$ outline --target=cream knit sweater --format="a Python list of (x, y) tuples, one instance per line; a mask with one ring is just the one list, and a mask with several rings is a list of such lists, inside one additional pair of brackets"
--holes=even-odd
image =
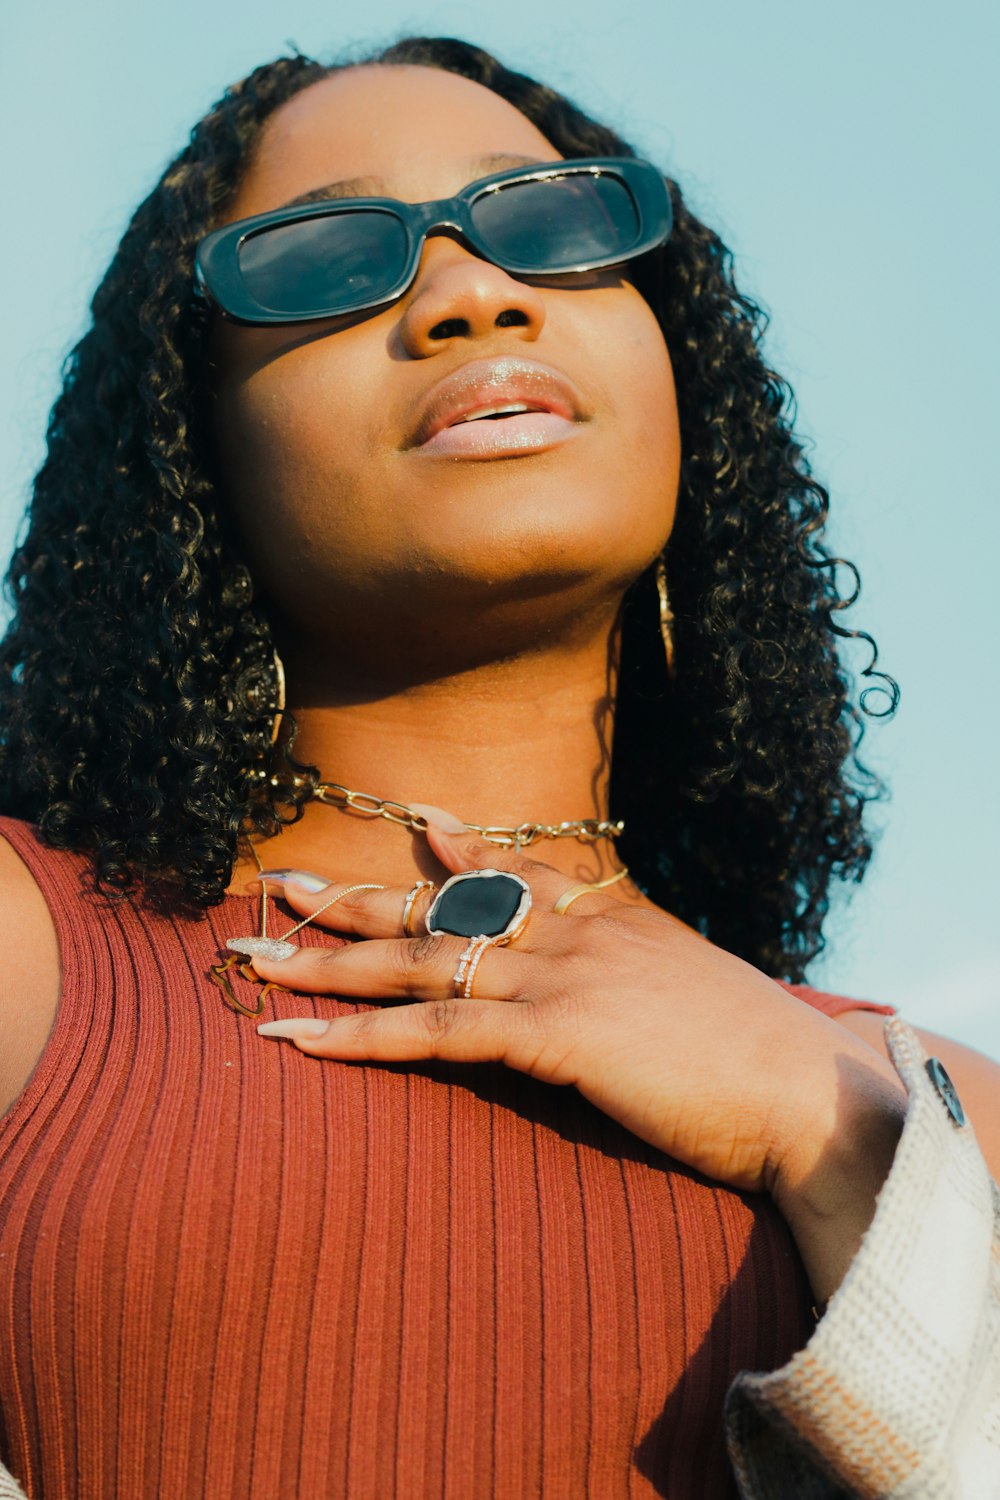
[(904, 1129), (871, 1226), (845, 1278), (807, 1346), (775, 1373), (740, 1375), (729, 1390), (726, 1411), (730, 1455), (744, 1500), (836, 1500), (844, 1495), (869, 1500), (1000, 1500), (1000, 1191), (990, 1177), (970, 1124), (958, 1124), (925, 1067), (927, 1059), (914, 1032), (896, 1017), (884, 1025), (890, 1055), (910, 1097)]

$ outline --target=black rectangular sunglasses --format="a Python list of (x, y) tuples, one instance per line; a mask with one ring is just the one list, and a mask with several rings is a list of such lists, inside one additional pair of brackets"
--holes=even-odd
[(415, 278), (425, 237), (432, 232), (450, 233), (490, 262), (514, 275), (545, 276), (602, 269), (639, 257), (666, 241), (672, 226), (671, 203), (664, 178), (650, 162), (628, 158), (588, 158), (507, 170), (472, 182), (451, 198), (415, 204), (389, 198), (338, 199), (273, 211), (237, 221), (209, 234), (197, 246), (194, 275), (201, 292), (231, 321), (252, 325), (295, 323), (373, 309), (398, 298)]

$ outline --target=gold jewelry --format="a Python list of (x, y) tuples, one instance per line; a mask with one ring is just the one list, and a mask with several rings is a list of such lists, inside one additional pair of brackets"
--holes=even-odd
[[(265, 684), (255, 685), (247, 691), (247, 700), (253, 708), (264, 710), (266, 705), (271, 714), (271, 726), (269, 736), (269, 748), (273, 748), (279, 739), (286, 703), (286, 683), (283, 663), (276, 649), (272, 651), (272, 659), (274, 677), (272, 685), (274, 702), (273, 707), (268, 704), (268, 699), (271, 695)], [(266, 780), (268, 775), (267, 770), (255, 769), (248, 773), (255, 779)]]
[[(355, 891), (370, 889), (385, 890), (385, 885), (369, 883), (355, 884), (341, 891), (278, 937), (269, 936), (267, 930), (267, 897), (266, 884), (261, 882), (260, 932), (258, 937), (246, 940), (246, 947), (235, 951), (221, 964), (210, 965), (210, 975), (222, 992), (226, 1003), (240, 1014), (255, 1018), (263, 1013), (266, 996), (272, 990), (288, 993), (288, 988), (272, 981), (263, 982), (247, 960), (250, 947), (260, 957), (281, 957), (280, 947), (291, 937), (311, 922), (321, 913)], [(230, 975), (233, 967), (248, 982), (262, 984), (256, 1007), (251, 1009), (238, 1000), (233, 990)], [(250, 843), (250, 850), (259, 872), (263, 874), (263, 868), (255, 847)], [(231, 947), (240, 939), (230, 939), (226, 945)], [(268, 946), (277, 951), (268, 953)]]
[(476, 937), (471, 939), (461, 956), (453, 981), (454, 998), (471, 998), (473, 980), (480, 961), (487, 948), (496, 945), (492, 939), (485, 937)]
[(447, 935), (477, 940), (482, 938), (494, 945), (507, 945), (520, 935), (527, 924), (532, 904), (531, 890), (526, 880), (508, 871), (483, 868), (458, 873), (448, 878), (436, 895), (424, 918), (425, 930), (431, 935)]
[(627, 877), (628, 873), (628, 867), (624, 867), (621, 871), (617, 872), (612, 876), (596, 883), (575, 885), (570, 888), (558, 899), (553, 908), (554, 914), (565, 914), (569, 906), (577, 899), (584, 894), (604, 889)]
[(352, 893), (362, 890), (382, 890), (386, 889), (385, 885), (370, 883), (359, 883), (348, 887), (327, 901), (308, 916), (297, 923), (281, 936), (277, 941), (285, 942), (290, 937), (310, 923), (320, 914)]
[[(527, 822), (515, 827), (467, 823), (466, 827), (487, 841), (502, 847), (524, 848), (542, 838), (574, 837), (589, 843), (602, 838), (618, 838), (625, 827), (622, 821), (586, 819), (549, 824)], [(405, 804), (367, 793), (351, 790), (340, 784), (321, 782), (313, 789), (312, 798), (325, 804), (371, 817), (380, 817), (422, 833), (427, 832), (428, 824), (426, 818)], [(306, 784), (297, 778), (296, 785)], [(272, 784), (277, 785), (277, 778), (272, 778)]]
[(454, 998), (470, 998), (476, 969), (486, 948), (507, 945), (522, 933), (527, 923), (532, 903), (530, 887), (522, 877), (493, 868), (461, 872), (450, 877), (439, 890), (425, 917), (425, 927), (429, 934), (467, 937), (468, 941), (453, 979)]
[[(515, 827), (467, 823), (466, 827), (487, 841), (501, 847), (527, 848), (538, 839), (572, 837), (588, 843), (604, 838), (618, 838), (625, 828), (621, 820), (584, 819), (563, 821), (557, 824), (523, 823)], [(422, 833), (428, 830), (427, 820), (407, 805), (371, 794), (352, 790), (338, 783), (320, 782), (311, 788), (310, 799), (366, 816), (383, 818)], [(273, 653), (276, 699), (270, 742), (272, 747), (277, 743), (286, 706), (286, 682), (283, 662), (275, 649)], [(282, 778), (263, 771), (251, 771), (252, 776), (277, 788), (282, 782)], [(291, 779), (295, 790), (310, 786), (305, 778), (296, 776)], [(661, 617), (665, 595), (661, 594)]]
[[(526, 822), (514, 827), (466, 823), (468, 829), (494, 845), (518, 849), (531, 846), (537, 839), (574, 837), (585, 843), (617, 838), (625, 831), (622, 820), (587, 819), (548, 824)], [(424, 834), (429, 826), (425, 817), (406, 804), (350, 789), (338, 783), (321, 782), (313, 786), (304, 778), (296, 776), (291, 780), (296, 791), (307, 787), (310, 799), (369, 817), (379, 817)], [(261, 982), (243, 952), (233, 952), (224, 963), (209, 966), (211, 975), (229, 1005), (241, 1014), (257, 1018), (263, 1011), (265, 996), (272, 989), (288, 992), (286, 987), (270, 982), (263, 986), (256, 1009), (249, 1009), (236, 999), (229, 976), (233, 966), (248, 982)], [(267, 937), (267, 890), (262, 883), (260, 933), (253, 946), (262, 954), (265, 944), (281, 944), (339, 900), (359, 889), (386, 889), (381, 885), (365, 883), (346, 888), (278, 938)], [(485, 947), (493, 945), (496, 939), (475, 938), (464, 953), (454, 980), (456, 995), (470, 996), (472, 979)], [(277, 744), (286, 703), (285, 673), (280, 656), (274, 651), (276, 701), (270, 745)], [(627, 876), (627, 868), (606, 880), (589, 886), (574, 887), (560, 899), (554, 910), (561, 912), (584, 891), (601, 889)], [(409, 926), (415, 900), (421, 890), (434, 888), (434, 882), (420, 880), (408, 891), (403, 908), (403, 932), (406, 937), (413, 936)], [(282, 778), (262, 770), (250, 773), (277, 788)], [(249, 848), (260, 873), (264, 870), (252, 842)], [(665, 594), (661, 594), (661, 618)]]
[[(260, 990), (255, 1008), (250, 1008), (238, 1000), (232, 987), (231, 974), (233, 968), (246, 982), (261, 984), (261, 980), (247, 960), (247, 955), (234, 952), (222, 963), (210, 965), (210, 976), (222, 992), (225, 1002), (238, 1013), (255, 1019), (263, 1013), (266, 997), (273, 990), (288, 993), (288, 988), (274, 982), (266, 982)], [(260, 928), (260, 940), (267, 941), (267, 898), (266, 885), (261, 882)], [(258, 869), (262, 874), (263, 868), (255, 847), (251, 841), (250, 850)]]
[(271, 741), (272, 747), (276, 744), (280, 734), (286, 703), (286, 682), (283, 661), (275, 648), (273, 655), (276, 683), (276, 706), (272, 724)]
[(659, 617), (660, 631), (664, 648), (668, 678), (672, 683), (676, 678), (676, 672), (672, 629), (674, 621), (667, 590), (665, 558), (662, 553), (657, 559), (655, 577), (659, 603)]
[(402, 929), (405, 937), (410, 937), (414, 935), (409, 925), (414, 903), (418, 895), (424, 890), (435, 890), (435, 882), (428, 880), (418, 880), (408, 892), (404, 904), (402, 920)]
[[(525, 822), (515, 827), (466, 823), (467, 828), (489, 842), (502, 847), (527, 848), (539, 838), (575, 837), (588, 843), (604, 838), (618, 838), (625, 828), (622, 820), (582, 819), (550, 824)], [(352, 790), (338, 783), (320, 782), (311, 788), (310, 799), (366, 816), (383, 818), (422, 833), (428, 830), (427, 820), (407, 805), (371, 794)], [(286, 681), (283, 662), (275, 648), (273, 654), (276, 699), (270, 741), (272, 747), (277, 743), (286, 706)], [(657, 577), (661, 605), (661, 626), (664, 619), (672, 620), (666, 597), (665, 576), (661, 585), (659, 571)], [(252, 771), (250, 775), (277, 788), (283, 779), (262, 771)], [(294, 789), (299, 790), (310, 785), (305, 778), (294, 776), (291, 781)], [(672, 656), (668, 624), (665, 638), (670, 672)], [(662, 556), (657, 563), (662, 568)]]

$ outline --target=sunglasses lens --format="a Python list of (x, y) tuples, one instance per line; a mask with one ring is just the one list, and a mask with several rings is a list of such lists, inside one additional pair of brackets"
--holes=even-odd
[(244, 285), (256, 302), (269, 312), (292, 317), (357, 308), (391, 295), (407, 260), (408, 238), (403, 223), (392, 214), (368, 210), (301, 219), (249, 236), (239, 247), (239, 266)]
[(585, 263), (626, 255), (638, 237), (639, 221), (631, 195), (622, 181), (612, 176), (578, 172), (564, 176), (517, 183), (488, 192), (474, 202), (470, 211), (475, 228), (498, 261), (512, 268), (530, 269), (541, 273), (563, 271)]

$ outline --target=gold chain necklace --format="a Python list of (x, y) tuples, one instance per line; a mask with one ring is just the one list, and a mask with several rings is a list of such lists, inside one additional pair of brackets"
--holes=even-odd
[[(467, 823), (466, 827), (497, 847), (527, 848), (538, 839), (575, 837), (588, 844), (602, 838), (616, 839), (625, 829), (622, 821), (586, 819), (563, 821), (557, 824), (526, 823), (513, 827)], [(336, 783), (322, 782), (313, 787), (311, 799), (368, 817), (379, 817), (418, 832), (427, 832), (428, 820), (408, 805), (367, 793), (355, 791)], [(249, 983), (261, 982), (250, 964), (241, 955), (233, 953), (223, 963), (210, 966), (211, 975), (229, 1005), (240, 1014), (256, 1018), (262, 1014), (267, 994), (271, 991), (287, 992), (284, 986), (271, 982), (263, 984), (252, 1009), (239, 1001), (232, 988), (231, 975), (233, 970)], [(266, 885), (261, 882), (260, 937), (267, 937), (268, 899)], [(626, 867), (606, 879), (580, 889), (600, 890), (625, 878), (629, 873)], [(254, 844), (249, 842), (250, 851), (260, 873), (263, 868)], [(307, 917), (293, 927), (285, 937), (307, 925), (313, 918)], [(293, 782), (298, 789), (307, 784), (304, 778), (295, 777)], [(280, 785), (279, 778), (270, 777), (272, 786)]]
[[(556, 824), (529, 822), (513, 827), (467, 823), (466, 827), (497, 847), (527, 848), (538, 839), (575, 837), (585, 842), (594, 842), (602, 838), (616, 839), (624, 830), (624, 822), (600, 819), (565, 820)], [(405, 804), (373, 794), (351, 790), (340, 784), (321, 782), (314, 789), (312, 798), (325, 804), (371, 817), (380, 817), (418, 832), (427, 832), (428, 824), (424, 816)]]

